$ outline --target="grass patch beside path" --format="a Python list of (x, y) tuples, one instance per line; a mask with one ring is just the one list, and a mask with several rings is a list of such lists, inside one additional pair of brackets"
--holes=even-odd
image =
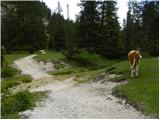
[(130, 76), (130, 72), (128, 64), (128, 61), (121, 62), (113, 66), (117, 69), (114, 70), (114, 72), (122, 72), (127, 81), (129, 82), (125, 85), (119, 86), (115, 88), (113, 93), (117, 96), (120, 97), (124, 98), (131, 102), (131, 104), (137, 108), (138, 109), (142, 111), (146, 114), (150, 115), (151, 117), (158, 118), (159, 114), (159, 77), (158, 62), (158, 58), (147, 58), (142, 60), (140, 64), (139, 77), (137, 78), (131, 78)]
[(34, 57), (36, 60), (40, 61), (44, 61), (45, 62), (49, 60), (54, 61), (61, 60), (59, 59), (63, 59), (66, 57), (60, 52), (53, 51), (47, 50), (44, 51), (47, 53), (43, 54), (39, 52), (38, 51), (38, 55)]
[(27, 75), (25, 75), (21, 76), (23, 75), (19, 76), (8, 78), (4, 80), (1, 81), (1, 91), (2, 93), (7, 92), (8, 89), (12, 87), (16, 86), (22, 83), (27, 83), (32, 81), (32, 78), (31, 77)]
[(96, 77), (104, 72), (105, 72), (106, 69), (104, 68), (102, 69), (100, 69), (92, 71), (83, 72), (75, 74), (75, 78), (76, 76), (75, 80), (76, 82), (81, 83), (87, 82), (91, 80), (94, 80)]
[(8, 64), (13, 64), (14, 61), (20, 58), (26, 57), (27, 56), (31, 54), (28, 53), (16, 53), (12, 54), (6, 54), (5, 57), (5, 62)]
[[(57, 61), (62, 61), (72, 66), (71, 68), (74, 72), (75, 69), (88, 69), (92, 70), (99, 69), (109, 66), (114, 63), (118, 61), (114, 60), (109, 60), (105, 58), (103, 58), (100, 56), (96, 54), (90, 53), (81, 53), (78, 57), (77, 59), (67, 59), (65, 55), (63, 53), (54, 51), (46, 50), (44, 51), (47, 53), (43, 54), (39, 52), (35, 52), (39, 54), (33, 58), (35, 58), (35, 59), (39, 61), (43, 61), (45, 62), (49, 60), (53, 62), (55, 65), (55, 67), (58, 66), (58, 68), (62, 68), (63, 70), (64, 66), (64, 65), (61, 64)], [(84, 61), (88, 61), (87, 63), (83, 64)]]
[(20, 58), (22, 58), (31, 54), (27, 53), (14, 53), (12, 54), (6, 54), (5, 57), (5, 65), (2, 69), (1, 73), (3, 80), (1, 82), (1, 89), (2, 93), (7, 93), (8, 95), (8, 89), (15, 86), (20, 84), (23, 83), (31, 82), (32, 80), (32, 78), (28, 75), (21, 75), (19, 71), (18, 69), (17, 71), (17, 69), (10, 66), (12, 64), (13, 64), (14, 61)]
[(36, 104), (36, 101), (39, 101), (47, 97), (47, 93), (45, 92), (35, 92), (31, 93), (27, 91), (22, 91), (20, 92), (19, 92), (13, 95), (3, 98), (2, 97), (1, 106), (1, 115), (2, 119), (14, 119), (19, 118), (19, 117), (18, 113), (25, 110), (33, 108)]
[(1, 69), (1, 77), (5, 78), (12, 77), (18, 74), (19, 71), (17, 69), (7, 65)]
[(9, 54), (5, 55), (5, 67), (3, 67), (1, 72), (3, 79), (1, 82), (1, 93), (2, 91), (1, 98), (1, 118), (4, 119), (15, 119), (19, 118), (19, 117), (18, 113), (25, 110), (33, 108), (36, 104), (36, 101), (39, 101), (43, 99), (44, 98), (46, 98), (47, 94), (46, 92), (35, 92), (31, 93), (28, 91), (27, 90), (18, 92), (15, 94), (11, 95), (10, 92), (10, 88), (11, 88), (18, 85), (22, 83), (27, 83), (32, 81), (32, 80), (31, 76), (27, 75), (21, 75), (19, 71), (14, 68), (13, 68), (10, 66), (9, 65), (13, 64), (15, 60), (16, 60), (32, 54), (26, 53), (12, 53), (14, 54)]

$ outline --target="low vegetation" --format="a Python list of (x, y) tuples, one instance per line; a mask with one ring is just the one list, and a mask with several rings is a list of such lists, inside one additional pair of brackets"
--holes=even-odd
[(5, 78), (10, 77), (11, 77), (15, 76), (18, 72), (18, 70), (12, 67), (7, 65), (8, 66), (3, 67), (1, 71), (1, 77)]
[(18, 59), (26, 56), (30, 54), (28, 53), (23, 53), (25, 52), (21, 53), (17, 53), (7, 54), (5, 56), (5, 63), (9, 64), (13, 64), (14, 61)]
[(57, 61), (61, 59), (64, 59), (66, 57), (60, 52), (53, 51), (47, 50), (44, 51), (47, 53), (43, 54), (39, 51), (35, 52), (39, 54), (33, 58), (37, 59), (36, 60), (40, 61), (44, 61), (44, 62), (48, 61), (48, 60), (53, 62)]
[(5, 57), (4, 61), (4, 65), (2, 68), (1, 73), (2, 77), (1, 86), (1, 90), (2, 94), (1, 95), (1, 118), (5, 119), (9, 118), (12, 119), (19, 118), (18, 113), (18, 112), (23, 111), (27, 109), (29, 109), (36, 105), (34, 103), (40, 99), (40, 96), (44, 96), (46, 94), (44, 93), (39, 92), (35, 93), (30, 93), (27, 91), (22, 91), (18, 92), (15, 94), (11, 95), (11, 93), (10, 88), (11, 88), (18, 85), (22, 83), (27, 83), (32, 81), (32, 80), (31, 76), (25, 75), (21, 75), (19, 71), (11, 66), (15, 60), (20, 59), (18, 58), (24, 57), (30, 54), (27, 53), (15, 53), (11, 54), (6, 54)]
[(2, 93), (5, 92), (10, 88), (18, 85), (22, 83), (25, 83), (33, 81), (32, 80), (32, 78), (30, 76), (26, 75), (20, 75), (22, 76), (17, 76), (8, 78), (4, 80), (2, 80), (1, 85), (2, 83), (1, 88)]
[(15, 94), (4, 98), (2, 96), (1, 106), (2, 110), (1, 108), (1, 115), (2, 119), (14, 119), (19, 118), (18, 112), (19, 112), (29, 109), (33, 108), (36, 104), (36, 102), (41, 100), (47, 96), (47, 93), (43, 92), (37, 92), (31, 93), (28, 91), (21, 91)]
[(22, 83), (24, 83), (31, 82), (32, 80), (31, 76), (25, 75), (21, 75), (19, 71), (15, 68), (11, 67), (11, 63), (12, 65), (14, 61), (22, 57), (24, 57), (28, 55), (28, 53), (15, 53), (11, 54), (6, 54), (5, 56), (5, 60), (4, 58), (5, 62), (4, 67), (2, 67), (2, 69), (1, 74), (3, 79), (1, 83), (1, 89), (2, 93), (7, 93), (9, 88), (13, 87)]
[(146, 59), (142, 59), (140, 66), (139, 77), (131, 78), (128, 64), (128, 61), (121, 62), (117, 64), (116, 64), (113, 66), (117, 69), (112, 69), (112, 72), (121, 72), (125, 78), (128, 82), (126, 85), (119, 86), (115, 88), (113, 94), (119, 97), (127, 99), (130, 103), (131, 104), (139, 110), (143, 111), (146, 114), (150, 115), (150, 116), (158, 118), (159, 110), (159, 90), (158, 65), (158, 58), (144, 58)]
[[(128, 81), (128, 83), (124, 85), (118, 86), (113, 90), (113, 94), (117, 96), (125, 99), (131, 104), (139, 110), (140, 110), (146, 114), (156, 118), (158, 118), (158, 110), (159, 112), (158, 104), (159, 98), (158, 91), (159, 93), (158, 80), (158, 58), (146, 58), (142, 59), (140, 66), (139, 77), (137, 78), (131, 78), (129, 68), (128, 61), (124, 61), (114, 60), (105, 59), (98, 55), (85, 52), (80, 53), (76, 59), (67, 59), (62, 53), (53, 51), (45, 50), (45, 54), (40, 53), (42, 52), (37, 52), (38, 54), (35, 58), (36, 60), (45, 62), (48, 61), (52, 61), (56, 67), (56, 70), (48, 72), (55, 77), (56, 77), (61, 80), (63, 77), (63, 80), (68, 77), (73, 76), (76, 78), (74, 80), (78, 83), (83, 83), (94, 79), (99, 75), (105, 72), (110, 74), (115, 73), (124, 75), (117, 79), (112, 79), (111, 81), (115, 82)], [(35, 105), (29, 101), (25, 100), (28, 102), (22, 103), (22, 107), (24, 105), (23, 109), (17, 108), (14, 106), (16, 102), (9, 103), (11, 102), (9, 101), (18, 101), (19, 97), (16, 97), (20, 95), (19, 94), (23, 96), (23, 95), (27, 97), (27, 98), (32, 100), (33, 99), (29, 97), (38, 96), (42, 96), (37, 93), (33, 94), (25, 91), (24, 94), (22, 93), (18, 93), (14, 95), (6, 96), (2, 98), (2, 107), (6, 108), (2, 111), (2, 117), (5, 118), (18, 118), (18, 112), (23, 110), (32, 108)], [(8, 91), (8, 89), (19, 84), (24, 83), (31, 82), (31, 79), (32, 80), (30, 76), (17, 76), (16, 72), (13, 76), (9, 77), (4, 80), (2, 80), (2, 87), (1, 89), (4, 93)], [(17, 58), (9, 56), (10, 60), (10, 63), (14, 63), (11, 61)], [(62, 65), (60, 61), (66, 62)], [(7, 104), (12, 104), (8, 108)], [(31, 107), (25, 107), (25, 104), (28, 106), (33, 106)], [(15, 54), (19, 58), (20, 55)], [(82, 62), (84, 61), (88, 61), (86, 63)], [(15, 112), (12, 112), (14, 108)]]

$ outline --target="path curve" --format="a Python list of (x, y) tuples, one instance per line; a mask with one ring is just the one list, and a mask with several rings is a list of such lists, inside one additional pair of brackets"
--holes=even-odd
[(51, 75), (47, 74), (47, 71), (52, 70), (53, 70), (53, 66), (51, 62), (49, 62), (46, 64), (45, 64), (42, 62), (38, 63), (35, 59), (32, 58), (34, 57), (38, 54), (33, 54), (35, 55), (32, 55), (19, 59), (14, 62), (15, 65), (22, 73), (23, 74), (31, 75), (33, 78), (34, 79), (38, 79), (47, 77), (51, 77)]
[[(49, 97), (45, 100), (41, 102), (38, 103), (36, 107), (32, 110), (28, 110), (20, 113), (21, 118), (38, 118), (42, 119), (57, 118), (90, 118), (116, 118), (114, 119), (122, 118), (120, 119), (127, 118), (132, 118), (136, 119), (141, 118), (147, 118), (149, 117), (145, 116), (131, 106), (129, 104), (125, 105), (125, 101), (122, 101), (122, 100), (111, 95), (112, 89), (116, 86), (120, 84), (121, 83), (110, 82), (108, 81), (103, 84), (100, 82), (94, 82), (86, 83), (76, 86), (74, 84), (75, 82), (73, 81), (74, 77), (66, 80), (62, 82), (57, 82), (33, 89), (30, 91), (41, 91), (50, 90)], [(41, 68), (38, 63), (37, 64), (35, 60), (33, 60), (34, 55), (32, 55), (15, 61), (15, 63), (20, 70), (22, 70), (22, 73), (28, 74), (32, 76), (34, 79), (38, 80), (38, 78), (50, 78), (51, 76), (45, 71), (41, 70)]]

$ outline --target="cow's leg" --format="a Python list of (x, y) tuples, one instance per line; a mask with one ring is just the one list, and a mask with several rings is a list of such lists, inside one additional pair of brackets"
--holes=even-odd
[(136, 65), (136, 76), (138, 77), (139, 65)]
[(134, 77), (134, 69), (132, 67), (131, 72), (131, 77)]

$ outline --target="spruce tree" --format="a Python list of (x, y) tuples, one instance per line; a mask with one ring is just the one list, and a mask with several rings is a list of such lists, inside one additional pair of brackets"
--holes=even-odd
[(154, 56), (158, 56), (159, 54), (159, 1), (146, 1), (145, 3), (144, 1), (144, 6), (142, 18), (143, 20), (143, 34), (144, 32), (143, 36), (144, 40), (143, 42), (145, 51), (149, 53), (150, 55)]
[(78, 19), (79, 27), (78, 31), (79, 35), (79, 47), (84, 48), (89, 51), (94, 52), (96, 52), (98, 40), (99, 40), (98, 35), (98, 28), (99, 30), (98, 25), (99, 17), (98, 12), (96, 8), (97, 8), (97, 2), (95, 1), (84, 1), (81, 3), (82, 9), (81, 13), (80, 11), (79, 21)]
[(43, 21), (49, 13), (47, 8), (44, 3), (37, 1), (22, 1), (18, 2), (14, 1), (15, 2), (2, 1), (4, 13), (4, 14), (2, 18), (2, 45), (4, 45), (5, 46), (7, 51), (27, 50), (31, 52), (32, 52), (39, 49), (44, 49), (47, 47), (46, 44), (46, 38), (44, 21)]
[(123, 52), (123, 48), (121, 39), (120, 28), (118, 21), (117, 13), (115, 12), (117, 12), (116, 3), (115, 1), (104, 1), (103, 6), (103, 12), (105, 13), (101, 13), (104, 15), (103, 20), (104, 18), (102, 25), (103, 23), (102, 36), (101, 50), (101, 54), (102, 54), (109, 58), (116, 58), (121, 56)]

